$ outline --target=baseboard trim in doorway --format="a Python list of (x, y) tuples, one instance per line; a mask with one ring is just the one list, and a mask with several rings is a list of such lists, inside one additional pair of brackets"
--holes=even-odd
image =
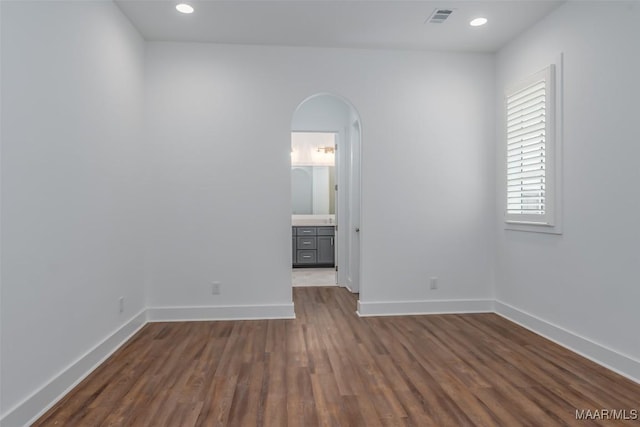
[(519, 309), (503, 302), (495, 301), (495, 313), (578, 354), (637, 383), (640, 383), (640, 361), (577, 334)]
[(359, 292), (355, 292), (347, 285), (342, 286), (350, 292), (350, 293), (355, 294), (353, 293), (357, 293)]
[(6, 413), (0, 421), (0, 426), (7, 427), (23, 426), (30, 425), (43, 415), (70, 391), (91, 373), (141, 329), (146, 323), (146, 310), (142, 310), (114, 332), (74, 362), (31, 395)]
[(412, 301), (369, 302), (358, 301), (357, 313), (360, 317), (379, 316), (425, 315), (426, 314), (448, 314), (471, 313), (485, 313), (494, 311), (493, 300), (434, 300)]
[(248, 320), (271, 319), (295, 319), (294, 304), (256, 305), (203, 306), (199, 307), (154, 307), (148, 308), (147, 317), (150, 322), (177, 321), (202, 321), (225, 320)]

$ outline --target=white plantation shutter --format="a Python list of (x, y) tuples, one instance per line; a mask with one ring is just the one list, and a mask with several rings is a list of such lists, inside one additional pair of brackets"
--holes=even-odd
[(518, 85), (506, 93), (506, 221), (552, 225), (553, 197), (553, 164), (552, 145), (554, 136), (553, 75), (553, 65)]

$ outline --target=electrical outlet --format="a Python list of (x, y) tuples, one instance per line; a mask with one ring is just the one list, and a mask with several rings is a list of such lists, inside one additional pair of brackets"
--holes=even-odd
[(435, 290), (438, 289), (438, 278), (434, 276), (430, 278), (430, 288), (431, 290)]
[(119, 301), (119, 313), (123, 313), (124, 311), (124, 297), (120, 297), (118, 301)]
[(212, 282), (212, 294), (215, 295), (219, 295), (221, 292), (221, 282), (215, 281), (216, 282)]

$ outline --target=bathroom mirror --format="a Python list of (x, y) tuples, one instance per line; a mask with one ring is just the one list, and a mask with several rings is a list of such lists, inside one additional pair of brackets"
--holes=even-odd
[(291, 132), (291, 161), (292, 167), (291, 178), (292, 200), (292, 215), (335, 215), (335, 148), (336, 134), (332, 132)]
[(335, 166), (292, 166), (292, 214), (297, 215), (335, 215), (335, 193), (333, 190), (335, 183)]

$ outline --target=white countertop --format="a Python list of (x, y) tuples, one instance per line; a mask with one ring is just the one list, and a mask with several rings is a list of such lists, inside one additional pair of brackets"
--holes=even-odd
[(308, 226), (312, 227), (317, 226), (335, 226), (335, 215), (331, 214), (317, 215), (292, 215), (292, 226)]
[(292, 226), (335, 226), (335, 222), (327, 220), (307, 219), (293, 219), (292, 222)]

